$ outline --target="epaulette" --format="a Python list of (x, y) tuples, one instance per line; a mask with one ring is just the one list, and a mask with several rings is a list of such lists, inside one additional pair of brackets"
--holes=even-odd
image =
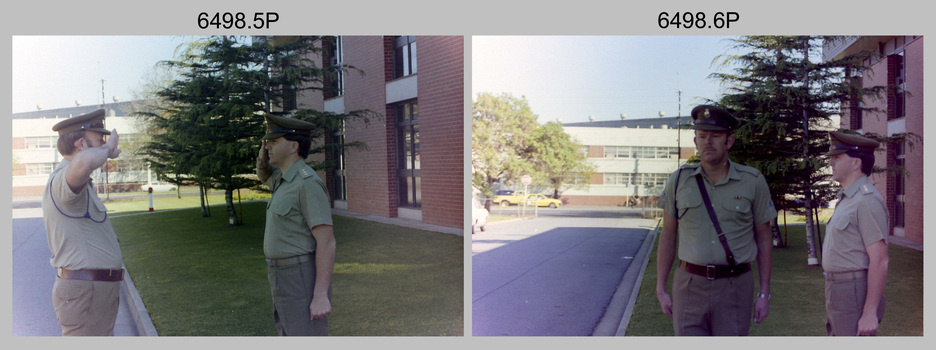
[(303, 178), (308, 178), (314, 175), (314, 171), (308, 166), (304, 166), (299, 169), (299, 175)]
[(866, 194), (871, 194), (875, 192), (874, 186), (871, 184), (865, 184), (860, 187), (861, 193)]
[(733, 163), (737, 166), (736, 170), (740, 172), (744, 172), (752, 174), (756, 176), (757, 176), (761, 175), (760, 171), (757, 169), (753, 167), (743, 165), (735, 163)]

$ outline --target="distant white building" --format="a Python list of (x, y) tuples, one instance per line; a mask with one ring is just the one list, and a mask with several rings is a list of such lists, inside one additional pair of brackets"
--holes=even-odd
[[(100, 109), (100, 105), (74, 107), (34, 111), (12, 114), (12, 156), (13, 160), (12, 179), (12, 197), (37, 197), (42, 195), (49, 176), (57, 164), (63, 160), (56, 147), (59, 133), (52, 131), (52, 127), (63, 120)], [(140, 185), (147, 183), (149, 174), (141, 161), (130, 154), (122, 153), (120, 157), (107, 163), (107, 172), (102, 168), (93, 173), (91, 178), (102, 194), (106, 183), (110, 192), (119, 192), (140, 189)], [(128, 116), (134, 101), (106, 104), (105, 126), (108, 130), (117, 129), (122, 146), (129, 143), (139, 134), (136, 118)]]
[[(589, 158), (597, 167), (587, 190), (567, 190), (561, 193), (561, 198), (571, 205), (612, 206), (637, 206), (655, 207), (667, 178), (697, 152), (693, 141), (694, 131), (691, 127), (691, 116), (673, 117), (569, 123), (563, 124), (564, 130), (583, 144)], [(837, 115), (828, 125), (815, 127), (826, 131), (839, 122)], [(676, 127), (683, 124), (682, 130)]]
[(658, 197), (668, 176), (696, 152), (692, 140), (694, 131), (690, 129), (677, 130), (677, 124), (689, 125), (691, 119), (687, 117), (667, 117), (628, 120), (598, 121), (563, 124), (564, 130), (584, 145), (589, 159), (597, 168), (591, 179), (589, 188), (585, 190), (566, 190), (560, 196), (571, 205), (623, 206), (628, 202), (632, 205), (653, 205)]

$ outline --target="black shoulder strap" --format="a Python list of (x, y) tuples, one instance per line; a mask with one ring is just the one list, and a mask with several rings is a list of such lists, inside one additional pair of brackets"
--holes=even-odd
[(718, 235), (718, 238), (725, 251), (728, 262), (730, 266), (734, 266), (737, 264), (734, 258), (734, 256), (728, 245), (727, 240), (721, 228), (713, 208), (708, 194), (702, 178), (701, 174), (696, 174), (696, 181), (700, 190), (702, 198)]
[(676, 206), (676, 202), (678, 187), (680, 180), (681, 172), (684, 168), (680, 167), (677, 173), (677, 177), (675, 180), (673, 197), (674, 207), (673, 207), (676, 212), (677, 219), (679, 217), (678, 212), (678, 207)]

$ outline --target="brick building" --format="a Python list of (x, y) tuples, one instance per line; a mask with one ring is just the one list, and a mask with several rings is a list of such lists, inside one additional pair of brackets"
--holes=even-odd
[(370, 150), (340, 152), (327, 155), (338, 167), (324, 176), (336, 207), (354, 212), (418, 220), (426, 223), (459, 228), (464, 227), (464, 142), (465, 138), (464, 85), (464, 39), (460, 36), (343, 36), (324, 44), (323, 65), (346, 64), (362, 70), (364, 75), (352, 71), (331, 83), (339, 86), (338, 93), (333, 96), (303, 96), (299, 102), (316, 109), (339, 113), (354, 110), (367, 109), (381, 113), (384, 117), (366, 124), (360, 121), (348, 122), (344, 131), (333, 136), (346, 142), (365, 141)]
[[(861, 36), (850, 37), (843, 41), (827, 43), (823, 49), (823, 59), (830, 60), (863, 50), (869, 50), (878, 54), (864, 63), (871, 71), (857, 77), (863, 86), (891, 86), (884, 98), (847, 101), (843, 106), (840, 128), (890, 136), (900, 133), (909, 132), (923, 137), (924, 87), (924, 36)], [(885, 144), (885, 150), (875, 153), (875, 165), (880, 167), (895, 166), (904, 166), (906, 171), (904, 176), (883, 173), (873, 174), (870, 178), (886, 201), (890, 215), (891, 235), (899, 236), (915, 242), (923, 242), (924, 169), (923, 140), (919, 139), (912, 146), (905, 144)], [(865, 107), (877, 107), (882, 113), (863, 112), (847, 107), (860, 104)]]

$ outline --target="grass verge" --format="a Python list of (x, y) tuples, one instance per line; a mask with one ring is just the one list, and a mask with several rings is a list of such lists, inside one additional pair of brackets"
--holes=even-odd
[[(774, 248), (772, 266), (770, 316), (760, 324), (752, 323), (750, 336), (826, 336), (825, 324), (826, 316), (824, 297), (824, 282), (821, 266), (807, 266), (805, 228), (801, 226), (788, 226), (788, 248)], [(923, 252), (891, 243), (889, 247), (889, 269), (885, 294), (887, 304), (885, 315), (879, 330), (879, 336), (923, 336)], [(626, 334), (630, 336), (673, 336), (672, 321), (660, 309), (655, 293), (656, 279), (656, 246), (652, 250), (631, 319)]]
[[(244, 225), (228, 226), (226, 212), (218, 211), (208, 218), (203, 218), (198, 208), (113, 218), (112, 222), (120, 240), (125, 263), (160, 335), (177, 336), (254, 336), (275, 335), (272, 316), (272, 304), (262, 249), (266, 202), (243, 203)], [(333, 288), (332, 313), (329, 320), (331, 335), (376, 336), (463, 335), (463, 237), (436, 233), (334, 215), (337, 252)]]

